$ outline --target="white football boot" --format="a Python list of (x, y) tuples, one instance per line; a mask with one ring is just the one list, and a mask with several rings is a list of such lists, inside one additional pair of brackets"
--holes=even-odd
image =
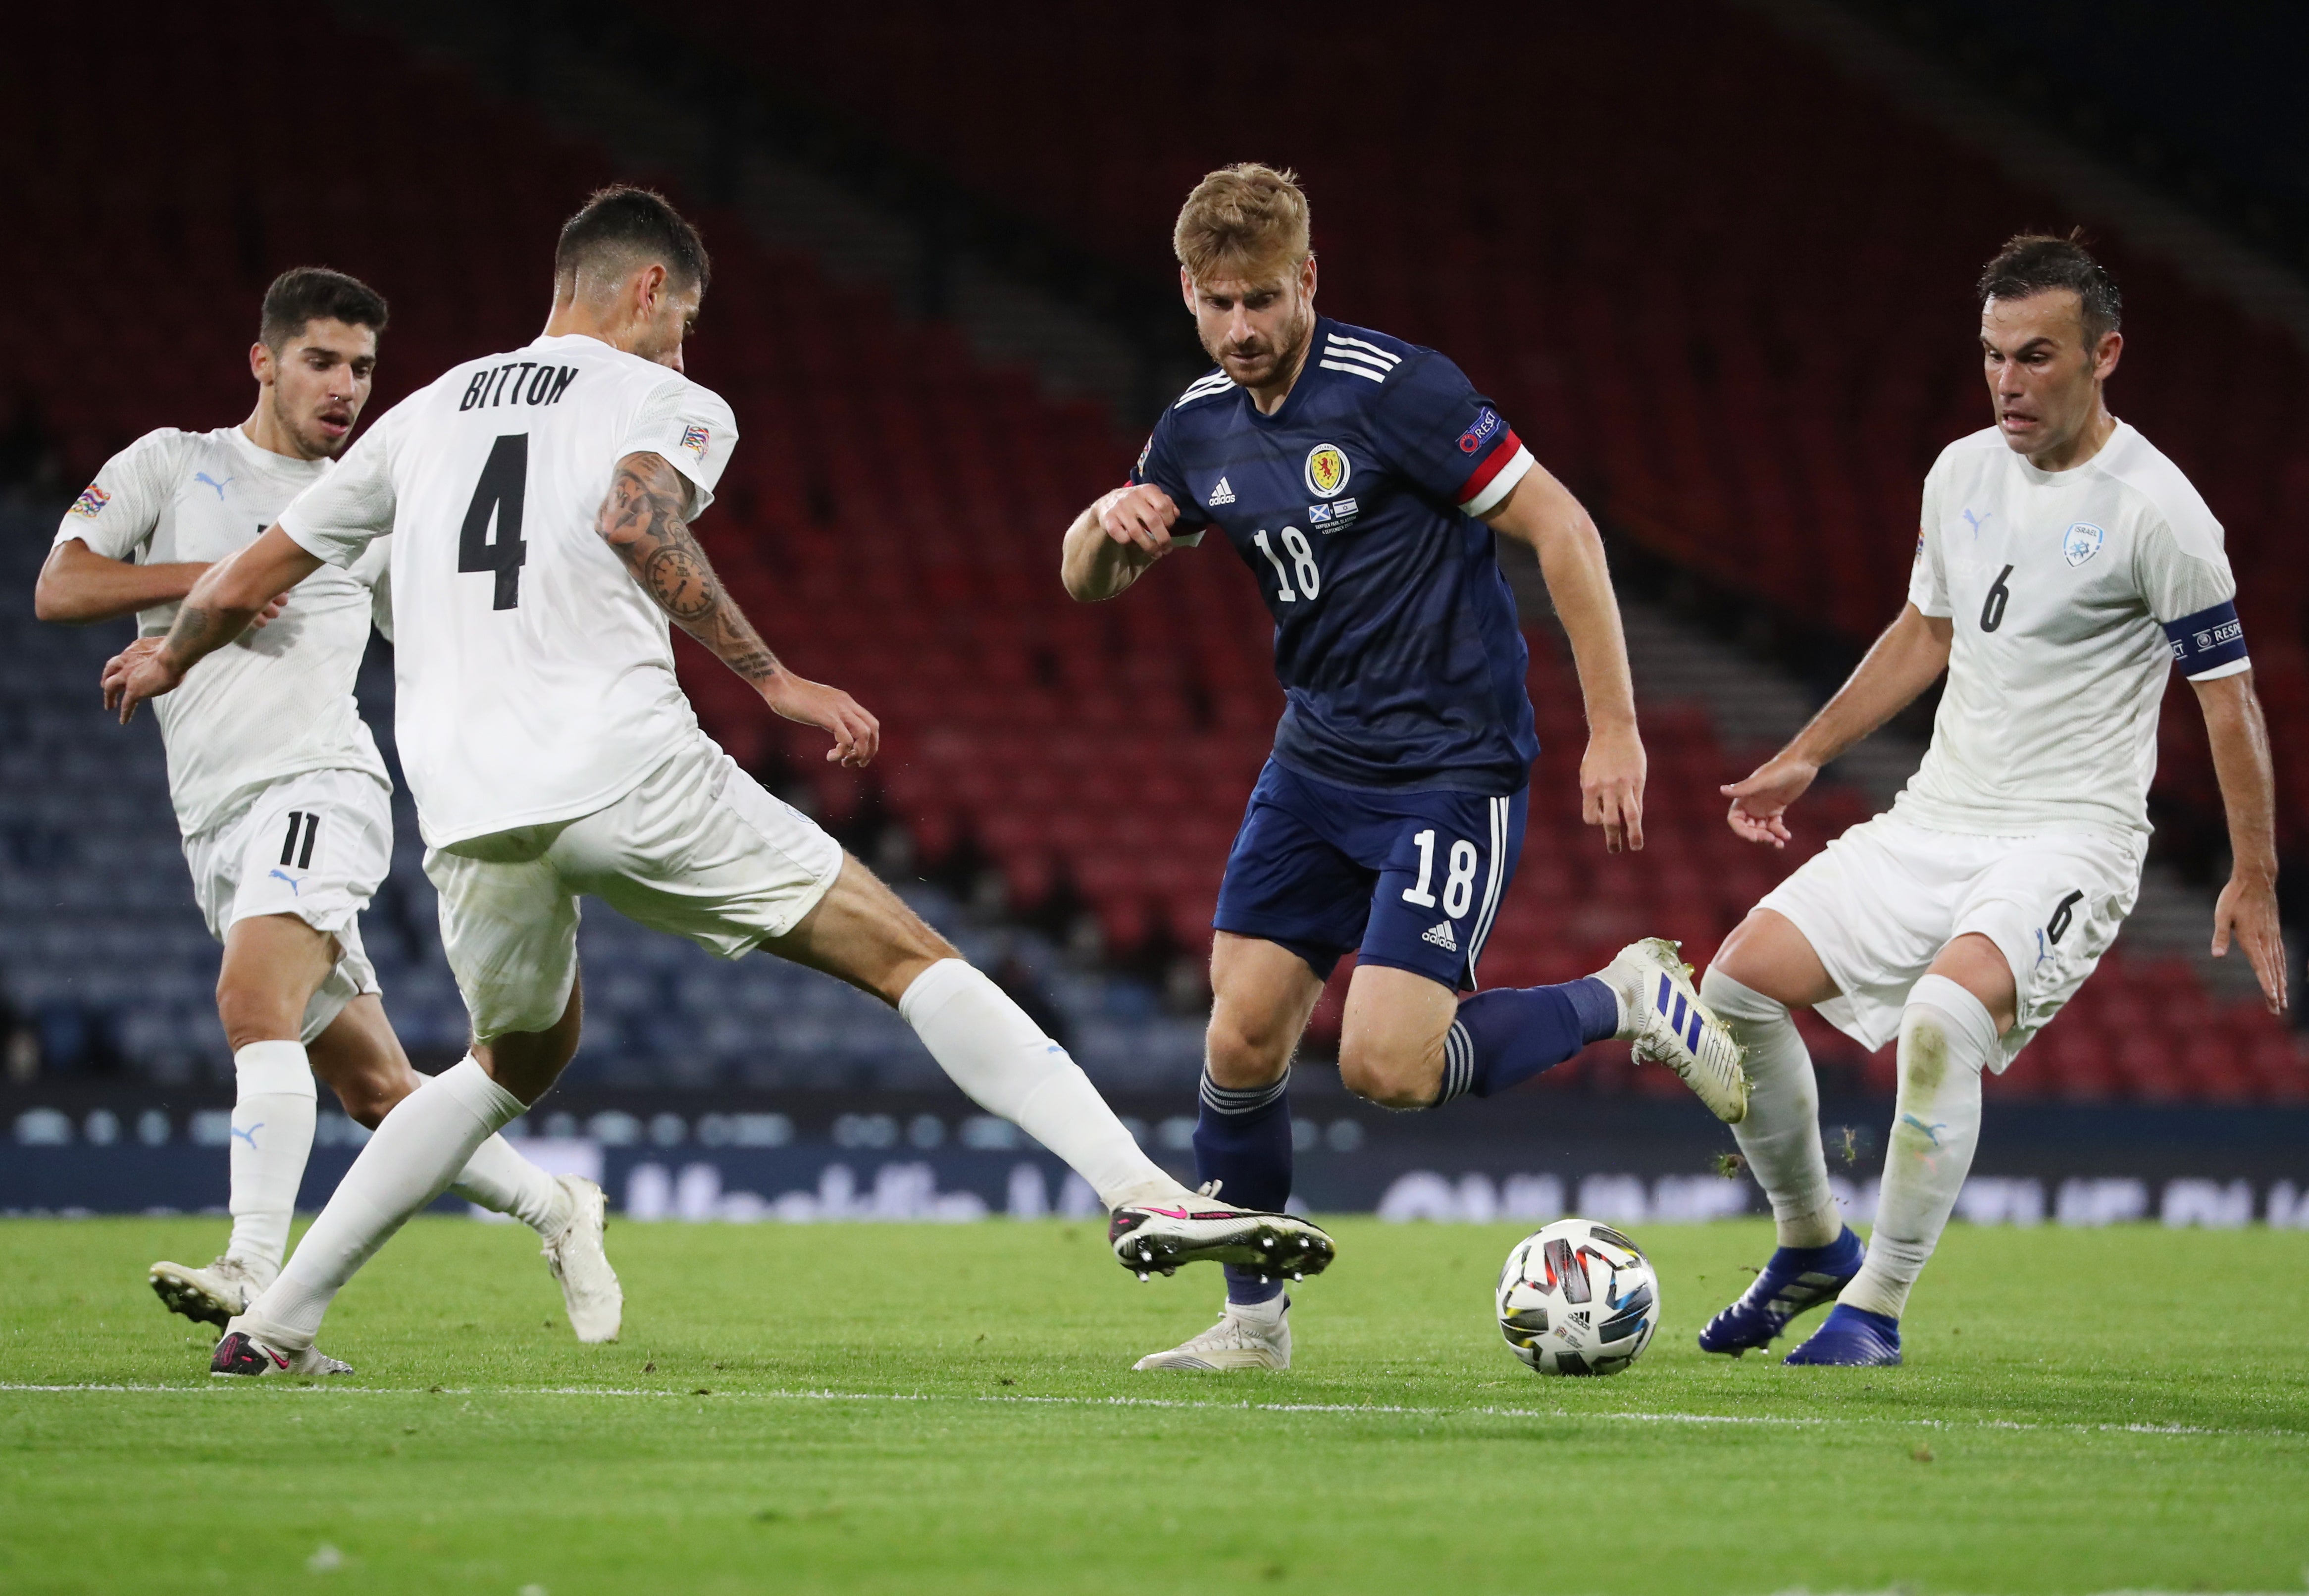
[(1725, 1024), (1703, 1004), (1691, 981), (1691, 967), (1681, 961), (1678, 942), (1649, 937), (1626, 946), (1596, 977), (1612, 988), (1621, 1000), (1621, 1023), (1616, 1037), (1632, 1042), (1635, 1060), (1665, 1064), (1681, 1078), (1720, 1121), (1736, 1124), (1746, 1117), (1749, 1089), (1743, 1047), (1733, 1038)]
[(1144, 1357), (1133, 1366), (1135, 1371), (1172, 1370), (1221, 1372), (1242, 1369), (1287, 1370), (1290, 1366), (1292, 1343), (1287, 1297), (1276, 1299), (1270, 1316), (1268, 1305), (1228, 1304), (1215, 1326), (1172, 1349)]
[(599, 1184), (579, 1176), (563, 1174), (556, 1181), (571, 1201), (571, 1217), (559, 1231), (543, 1240), (542, 1252), (549, 1270), (561, 1287), (567, 1315), (579, 1341), (591, 1344), (615, 1341), (621, 1329), (622, 1288), (605, 1252), (606, 1198)]
[(244, 1260), (223, 1254), (204, 1269), (163, 1261), (151, 1265), (147, 1281), (168, 1309), (195, 1321), (222, 1326), (240, 1313), (271, 1282), (260, 1279)]
[(1109, 1238), (1118, 1262), (1145, 1280), (1156, 1271), (1169, 1276), (1184, 1262), (1210, 1262), (1253, 1269), (1273, 1279), (1300, 1279), (1327, 1269), (1336, 1253), (1333, 1241), (1320, 1227), (1294, 1215), (1242, 1208), (1217, 1201), (1213, 1182), (1198, 1193), (1185, 1193), (1170, 1203), (1133, 1203), (1118, 1206), (1111, 1215)]
[(316, 1377), (352, 1374), (352, 1366), (308, 1347), (296, 1350), (284, 1349), (240, 1327), (242, 1322), (238, 1316), (227, 1325), (226, 1333), (213, 1351), (211, 1371), (212, 1377), (265, 1377), (283, 1375)]

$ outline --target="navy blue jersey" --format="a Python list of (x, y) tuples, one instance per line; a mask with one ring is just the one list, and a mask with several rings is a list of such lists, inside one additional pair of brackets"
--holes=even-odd
[(1276, 625), (1274, 664), (1288, 700), (1274, 747), (1276, 759), (1304, 774), (1348, 786), (1511, 794), (1526, 786), (1538, 748), (1526, 687), (1527, 654), (1490, 529), (1474, 516), (1500, 503), (1534, 462), (1495, 407), (1440, 352), (1319, 317), (1304, 369), (1276, 414), (1260, 415), (1247, 392), (1217, 369), (1191, 385), (1160, 419), (1130, 480), (1163, 488), (1181, 512), (1172, 533), (1193, 541), (1209, 525), (1221, 528), (1257, 579)]

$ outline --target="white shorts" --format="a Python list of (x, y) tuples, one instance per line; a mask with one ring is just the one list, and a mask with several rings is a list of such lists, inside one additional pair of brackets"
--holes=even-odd
[(843, 866), (843, 850), (822, 828), (764, 789), (703, 733), (614, 804), (582, 819), (520, 828), (428, 852), (424, 868), (437, 889), (444, 948), (471, 1017), (477, 1039), (547, 1029), (562, 1016), (575, 979), (579, 894), (593, 893), (639, 924), (683, 936), (726, 958), (791, 930), (829, 889)]
[(1817, 1006), (1821, 1017), (1872, 1051), (1897, 1038), (1909, 992), (1948, 943), (1964, 933), (1986, 935), (2005, 954), (2017, 980), (2017, 1019), (1993, 1068), (1998, 1073), (2080, 988), (2114, 939), (2137, 897), (2143, 863), (2140, 844), (2106, 834), (2078, 832), (2003, 838), (1925, 829), (1888, 812), (1853, 828), (1792, 874), (1758, 904), (1787, 917), (1808, 940), (1842, 995)]
[(221, 942), (233, 924), (248, 916), (291, 915), (337, 940), (341, 958), (307, 1006), (301, 1038), (309, 1045), (355, 997), (381, 990), (360, 940), (358, 917), (390, 871), (392, 838), (391, 790), (367, 772), (325, 768), (289, 776), (259, 791), (252, 801), (213, 826), (183, 840), (198, 903), (212, 933)]

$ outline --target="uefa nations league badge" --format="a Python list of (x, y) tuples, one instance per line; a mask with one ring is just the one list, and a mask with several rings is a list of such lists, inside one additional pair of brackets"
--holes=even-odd
[(2063, 551), (2067, 564), (2073, 568), (2080, 566), (2098, 553), (2106, 542), (2106, 533), (2100, 527), (2090, 523), (2080, 522), (2070, 525), (2064, 535)]

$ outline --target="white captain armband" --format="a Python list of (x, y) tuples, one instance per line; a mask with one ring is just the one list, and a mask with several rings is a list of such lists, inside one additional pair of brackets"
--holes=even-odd
[(2162, 623), (2175, 662), (2191, 681), (2203, 681), (2237, 673), (2248, 668), (2250, 661), (2234, 601), (2227, 601), (2177, 620)]

